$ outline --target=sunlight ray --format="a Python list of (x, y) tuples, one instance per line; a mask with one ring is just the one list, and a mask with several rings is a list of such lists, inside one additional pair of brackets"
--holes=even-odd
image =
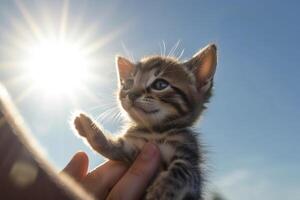
[(68, 37), (73, 38), (71, 39), (76, 38), (76, 41), (80, 40), (81, 36), (83, 32), (87, 27), (81, 12), (81, 14), (74, 16), (72, 16), (72, 25), (70, 21), (70, 25), (68, 28)]
[(98, 50), (105, 45), (110, 42), (114, 39), (120, 34), (122, 30), (121, 29), (117, 29), (119, 30), (116, 30), (110, 33), (105, 36), (103, 36), (89, 45), (89, 46), (84, 49), (84, 51), (86, 54), (90, 54)]
[(29, 12), (23, 3), (22, 4), (20, 0), (17, 0), (16, 3), (16, 4), (23, 16), (26, 22), (29, 26), (30, 27), (32, 32), (38, 39), (42, 39), (43, 37), (42, 33), (39, 27), (35, 21), (34, 20), (34, 19)]
[(60, 25), (60, 31), (59, 35), (60, 39), (64, 39), (65, 37), (65, 35), (67, 27), (68, 16), (69, 8), (69, 0), (63, 0), (62, 12), (61, 16)]
[(11, 24), (12, 26), (15, 30), (15, 34), (11, 34), (10, 32), (2, 32), (2, 37), (6, 39), (4, 40), (8, 43), (3, 47), (2, 45), (2, 48), (6, 47), (6, 52), (4, 53), (11, 54), (16, 53), (16, 50), (22, 50), (23, 52), (31, 41), (32, 43), (35, 39), (31, 32), (29, 32), (30, 30), (23, 25), (20, 21), (12, 17), (11, 20)]
[(92, 24), (85, 28), (85, 29), (81, 34), (77, 41), (75, 41), (76, 43), (77, 44), (81, 46), (85, 46), (86, 44), (87, 43), (92, 41), (90, 41), (91, 39), (96, 33), (99, 28), (99, 24), (97, 23), (93, 23), (95, 24)]
[(130, 21), (125, 24), (124, 24), (116, 29), (103, 36), (89, 45), (85, 50), (86, 53), (89, 54), (90, 54), (98, 50), (102, 47), (106, 45), (106, 44), (110, 42), (117, 37), (126, 30), (132, 25), (132, 21), (131, 23)]

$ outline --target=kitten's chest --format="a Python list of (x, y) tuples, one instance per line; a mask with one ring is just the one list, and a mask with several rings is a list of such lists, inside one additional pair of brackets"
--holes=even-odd
[(161, 133), (156, 133), (146, 134), (140, 133), (136, 132), (138, 133), (132, 133), (126, 136), (126, 139), (133, 145), (139, 149), (142, 149), (145, 143), (150, 142), (154, 143), (159, 147), (161, 154), (162, 159), (166, 165), (167, 164), (168, 164), (174, 155), (176, 150), (176, 147), (181, 144), (184, 140), (184, 138), (181, 134), (172, 135)]

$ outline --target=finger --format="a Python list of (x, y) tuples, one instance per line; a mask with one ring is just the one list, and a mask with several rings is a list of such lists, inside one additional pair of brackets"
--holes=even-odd
[(120, 162), (116, 161), (108, 161), (91, 172), (90, 172), (82, 182), (83, 187), (84, 187), (90, 192), (100, 199), (105, 199), (111, 189), (118, 181), (127, 170), (128, 168), (126, 165)]
[(149, 183), (156, 172), (159, 166), (160, 160), (160, 155), (159, 150), (156, 145), (151, 143), (147, 143), (143, 148), (142, 152), (139, 155), (136, 160), (127, 172), (116, 185), (109, 194), (108, 199), (118, 200), (121, 199), (140, 199), (144, 193)]
[(77, 152), (70, 161), (67, 165), (62, 171), (64, 173), (66, 173), (78, 181), (82, 180), (86, 175), (87, 174), (88, 166), (89, 160), (88, 162), (88, 157), (85, 152)]

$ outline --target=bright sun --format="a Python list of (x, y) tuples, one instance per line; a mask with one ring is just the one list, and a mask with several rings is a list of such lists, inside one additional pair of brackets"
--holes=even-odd
[[(12, 25), (13, 31), (6, 32), (8, 45), (2, 48), (7, 50), (4, 57), (8, 59), (2, 62), (6, 65), (12, 66), (16, 69), (20, 69), (20, 74), (8, 80), (9, 84), (24, 84), (22, 89), (16, 98), (16, 101), (21, 101), (25, 98), (33, 95), (38, 97), (45, 96), (45, 100), (58, 97), (59, 100), (69, 99), (72, 103), (77, 104), (79, 98), (83, 95), (87, 96), (91, 99), (98, 101), (98, 96), (89, 90), (88, 85), (95, 81), (100, 82), (107, 78), (98, 73), (92, 73), (91, 71), (99, 71), (94, 67), (105, 66), (107, 59), (100, 54), (100, 50), (117, 36), (125, 28), (122, 26), (104, 35), (98, 36), (98, 22), (94, 23), (86, 22), (81, 17), (73, 16), (69, 13), (70, 1), (64, 0), (58, 8), (52, 13), (50, 9), (44, 8), (44, 4), (37, 4), (39, 9), (29, 10), (23, 1), (16, 1), (16, 5), (20, 12), (22, 18), (12, 16)], [(41, 17), (37, 10), (46, 10)], [(61, 8), (61, 12), (57, 11)], [(55, 13), (55, 17), (51, 16)], [(101, 27), (105, 30), (105, 26)]]
[(72, 92), (76, 89), (78, 89), (82, 83), (86, 78), (87, 74), (88, 60), (81, 49), (77, 46), (73, 45), (69, 42), (65, 41), (54, 40), (48, 39), (30, 48), (29, 49), (25, 64), (26, 69), (31, 80), (34, 82), (35, 86), (42, 90), (48, 94), (55, 95), (60, 95)]

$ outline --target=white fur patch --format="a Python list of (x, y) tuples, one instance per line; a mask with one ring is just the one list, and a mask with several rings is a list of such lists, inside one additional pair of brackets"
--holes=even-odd
[[(175, 141), (184, 142), (183, 139), (184, 139), (182, 135), (168, 135), (168, 137), (166, 133), (161, 133), (159, 134), (155, 133), (145, 134), (137, 132), (135, 132), (134, 135), (137, 136), (137, 138), (128, 138), (127, 141), (140, 149), (142, 149), (142, 148), (145, 143), (146, 142), (142, 139), (138, 139), (138, 137), (139, 137), (143, 138), (149, 141), (157, 144), (160, 150), (162, 158), (168, 163), (173, 156), (175, 152), (175, 148), (172, 145), (168, 144), (168, 141)], [(157, 143), (157, 141), (165, 141), (162, 143)]]
[(173, 148), (171, 145), (170, 145), (166, 143), (162, 144), (159, 144), (158, 146), (160, 150), (162, 158), (168, 163), (169, 163), (175, 152), (174, 146)]

